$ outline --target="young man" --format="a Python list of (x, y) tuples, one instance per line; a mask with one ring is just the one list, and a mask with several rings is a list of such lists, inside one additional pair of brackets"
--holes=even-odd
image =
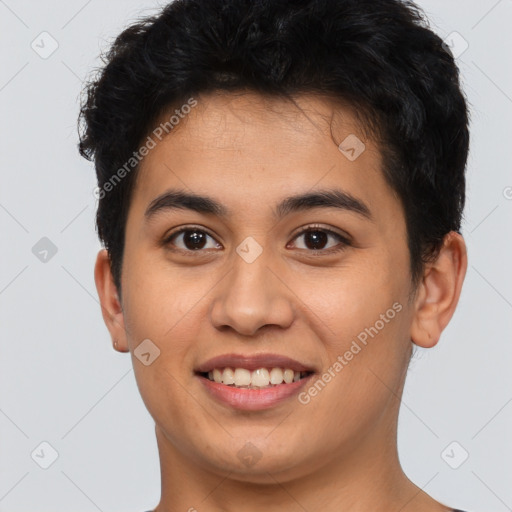
[(467, 110), (454, 61), (413, 4), (394, 0), (177, 0), (154, 17), (130, 26), (117, 38), (97, 79), (89, 84), (82, 108), (81, 154), (95, 160), (98, 182), (97, 231), (106, 248), (97, 255), (95, 278), (105, 321), (116, 349), (131, 354), (138, 387), (155, 424), (161, 464), (162, 494), (156, 511), (255, 511), (437, 512), (453, 510), (416, 487), (402, 471), (397, 454), (397, 418), (412, 346), (433, 347), (455, 311), (467, 266), (465, 244), (459, 232), (465, 196), (465, 167), (469, 140)]

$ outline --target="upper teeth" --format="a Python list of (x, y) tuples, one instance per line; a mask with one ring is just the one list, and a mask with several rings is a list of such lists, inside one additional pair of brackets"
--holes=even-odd
[[(208, 378), (218, 383), (240, 387), (265, 387), (271, 385), (278, 385), (284, 382), (287, 384), (301, 379), (301, 372), (295, 371), (291, 369), (272, 368), (270, 371), (266, 368), (262, 368), (252, 371), (242, 368), (233, 369), (228, 367), (223, 369), (216, 368), (212, 371), (208, 372)], [(307, 372), (302, 372), (303, 377)]]

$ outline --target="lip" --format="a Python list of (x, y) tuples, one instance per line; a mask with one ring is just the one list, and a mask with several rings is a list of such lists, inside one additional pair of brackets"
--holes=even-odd
[(314, 373), (288, 384), (285, 383), (267, 388), (261, 389), (238, 388), (211, 381), (206, 377), (199, 375), (195, 375), (199, 380), (209, 395), (223, 405), (227, 405), (231, 408), (247, 411), (258, 411), (274, 407), (284, 402), (293, 396), (298, 394), (315, 375)]
[(233, 353), (217, 356), (206, 361), (195, 368), (195, 373), (206, 373), (217, 368), (221, 369), (227, 367), (234, 368), (243, 368), (252, 371), (262, 368), (288, 368), (298, 372), (300, 371), (309, 372), (316, 372), (315, 368), (306, 365), (289, 357), (277, 354), (265, 353), (250, 355), (246, 355)]
[[(251, 355), (231, 353), (217, 356), (206, 361), (195, 368), (195, 374), (208, 394), (218, 402), (231, 408), (248, 411), (256, 411), (274, 407), (295, 395), (318, 373), (314, 367), (307, 365), (289, 357), (277, 354), (265, 353)], [(205, 374), (216, 368), (222, 369), (227, 367), (234, 368), (242, 368), (252, 371), (262, 368), (288, 368), (298, 372), (309, 372), (311, 374), (289, 384), (283, 383), (279, 385), (261, 389), (238, 388), (209, 380)]]

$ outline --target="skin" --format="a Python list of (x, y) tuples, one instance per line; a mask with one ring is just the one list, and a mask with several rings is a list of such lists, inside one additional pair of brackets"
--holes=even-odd
[[(401, 470), (397, 452), (397, 416), (412, 344), (432, 348), (455, 311), (467, 267), (466, 247), (460, 234), (448, 233), (437, 260), (427, 265), (417, 289), (412, 288), (404, 213), (398, 198), (382, 177), (380, 148), (361, 131), (349, 107), (335, 107), (328, 98), (304, 95), (296, 98), (296, 104), (248, 93), (197, 96), (198, 104), (169, 136), (152, 149), (141, 164), (128, 214), (120, 297), (114, 284), (106, 251), (99, 251), (95, 268), (95, 279), (105, 321), (118, 351), (131, 353), (139, 391), (155, 422), (162, 474), (162, 497), (155, 511), (336, 511), (359, 512), (371, 510), (413, 512), (450, 510), (414, 485)], [(301, 404), (295, 396), (265, 411), (241, 412), (213, 400), (193, 373), (195, 365), (224, 353), (280, 353), (316, 367), (321, 375), (348, 349), (358, 334), (374, 324), (397, 302), (403, 307), (308, 404)], [(347, 192), (369, 206), (371, 220), (353, 211), (322, 207), (292, 213), (276, 221), (271, 208), (288, 195), (335, 188)], [(172, 188), (211, 196), (233, 213), (227, 218), (182, 209), (161, 211), (147, 222), (143, 213), (157, 196)], [(208, 231), (205, 248), (193, 251), (181, 235), (164, 245), (167, 235), (187, 225)], [(312, 250), (310, 237), (299, 232), (312, 225), (350, 236), (350, 246), (331, 235)], [(361, 156), (350, 162), (336, 145), (353, 133), (367, 146)], [(147, 367), (133, 355), (139, 343), (148, 338), (161, 350), (158, 358)], [(246, 237), (253, 237), (264, 251), (250, 264), (235, 251)], [(261, 456), (250, 468), (236, 455), (250, 441)]]

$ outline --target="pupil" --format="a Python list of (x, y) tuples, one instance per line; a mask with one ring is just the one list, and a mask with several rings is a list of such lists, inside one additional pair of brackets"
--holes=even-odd
[[(199, 233), (201, 232), (190, 230), (192, 231), (187, 231), (184, 235), (184, 242), (188, 249), (193, 249), (191, 250), (200, 249), (205, 245), (205, 238), (204, 233)], [(188, 246), (190, 242), (191, 246)]]
[[(319, 249), (318, 244), (323, 245), (327, 242), (327, 233), (320, 231), (310, 231), (305, 235), (306, 244), (309, 249)], [(310, 239), (313, 243), (307, 243)]]

